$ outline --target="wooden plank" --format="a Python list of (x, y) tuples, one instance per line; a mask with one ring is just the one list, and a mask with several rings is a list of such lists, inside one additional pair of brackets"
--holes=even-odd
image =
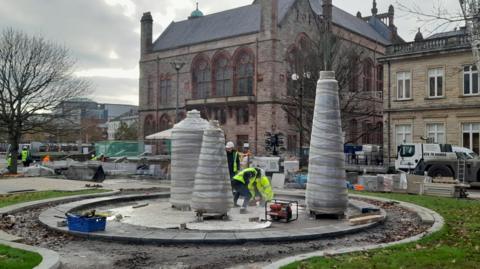
[(381, 215), (367, 215), (369, 216), (365, 216), (349, 219), (350, 226), (351, 225), (360, 225), (368, 223), (377, 221), (382, 219), (384, 217)]

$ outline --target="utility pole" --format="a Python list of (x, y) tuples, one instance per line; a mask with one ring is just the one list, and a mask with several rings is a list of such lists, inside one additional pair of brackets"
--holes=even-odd
[(324, 66), (325, 70), (328, 71), (332, 69), (331, 63), (331, 59), (330, 36), (332, 21), (332, 8), (333, 10), (332, 0), (323, 0), (322, 3), (323, 15), (324, 25), (323, 29), (324, 31), (325, 41), (323, 54)]
[(171, 64), (174, 69), (175, 69), (177, 74), (176, 89), (176, 98), (175, 117), (175, 123), (178, 123), (179, 119), (179, 112), (178, 114), (179, 106), (179, 73), (182, 68), (185, 64), (184, 62), (172, 62)]

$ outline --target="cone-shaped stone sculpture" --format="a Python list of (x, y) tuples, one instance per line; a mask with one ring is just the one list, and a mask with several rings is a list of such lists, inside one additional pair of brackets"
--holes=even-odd
[(348, 203), (348, 199), (346, 185), (346, 178), (344, 165), (343, 140), (338, 88), (338, 83), (335, 79), (335, 73), (330, 71), (322, 71), (317, 85), (314, 115), (310, 143), (308, 180), (306, 188), (306, 201), (308, 210), (313, 213), (319, 215), (325, 214), (344, 215)]
[(184, 210), (190, 208), (190, 204), (194, 183), (194, 179), (197, 168), (202, 142), (203, 132), (208, 126), (208, 122), (200, 117), (200, 113), (196, 110), (192, 110), (187, 113), (187, 117), (173, 127), (172, 132), (171, 175), (171, 190), (170, 203), (175, 208)]
[(202, 213), (212, 213), (224, 215), (233, 207), (233, 199), (226, 155), (224, 134), (219, 126), (218, 121), (211, 121), (209, 127), (204, 131), (201, 151), (199, 159), (197, 171), (195, 176), (194, 187), (191, 204), (192, 210)]

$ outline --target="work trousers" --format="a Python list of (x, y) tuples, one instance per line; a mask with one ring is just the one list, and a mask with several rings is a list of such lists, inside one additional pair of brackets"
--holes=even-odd
[(241, 182), (237, 180), (233, 180), (232, 183), (233, 189), (235, 190), (234, 197), (234, 204), (237, 205), (237, 202), (240, 196), (244, 197), (244, 199), (242, 207), (245, 208), (248, 206), (249, 200), (251, 199), (251, 195), (246, 185)]

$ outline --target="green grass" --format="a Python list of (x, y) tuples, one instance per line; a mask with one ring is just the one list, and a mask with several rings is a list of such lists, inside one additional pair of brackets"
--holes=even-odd
[(46, 199), (62, 197), (77, 195), (97, 193), (106, 192), (110, 190), (96, 189), (87, 189), (89, 190), (71, 191), (45, 191), (25, 193), (12, 194), (0, 195), (0, 208), (19, 203), (27, 202)]
[(305, 261), (293, 263), (281, 268), (300, 268), (304, 269), (311, 268), (394, 268), (459, 268), (463, 269), (470, 268), (480, 268), (480, 201), (436, 197), (399, 194), (356, 192), (356, 193), (381, 197), (414, 203), (436, 211), (445, 218), (445, 226), (440, 231), (419, 241), (411, 243), (394, 246), (388, 248), (329, 257), (316, 257)]
[(39, 264), (42, 260), (42, 256), (37, 253), (31, 252), (26, 251), (9, 247), (4, 245), (0, 245), (0, 268), (11, 269), (29, 269), (34, 267)]
[[(9, 247), (4, 245), (0, 245), (0, 269), (23, 269), (32, 268), (39, 264), (42, 260), (42, 257), (38, 253), (26, 251)], [(109, 190), (94, 189), (92, 190), (70, 191), (47, 191), (27, 193), (0, 195), (0, 207), (4, 207), (15, 204), (20, 203), (45, 199), (69, 196), (85, 194), (99, 193), (108, 191)]]

